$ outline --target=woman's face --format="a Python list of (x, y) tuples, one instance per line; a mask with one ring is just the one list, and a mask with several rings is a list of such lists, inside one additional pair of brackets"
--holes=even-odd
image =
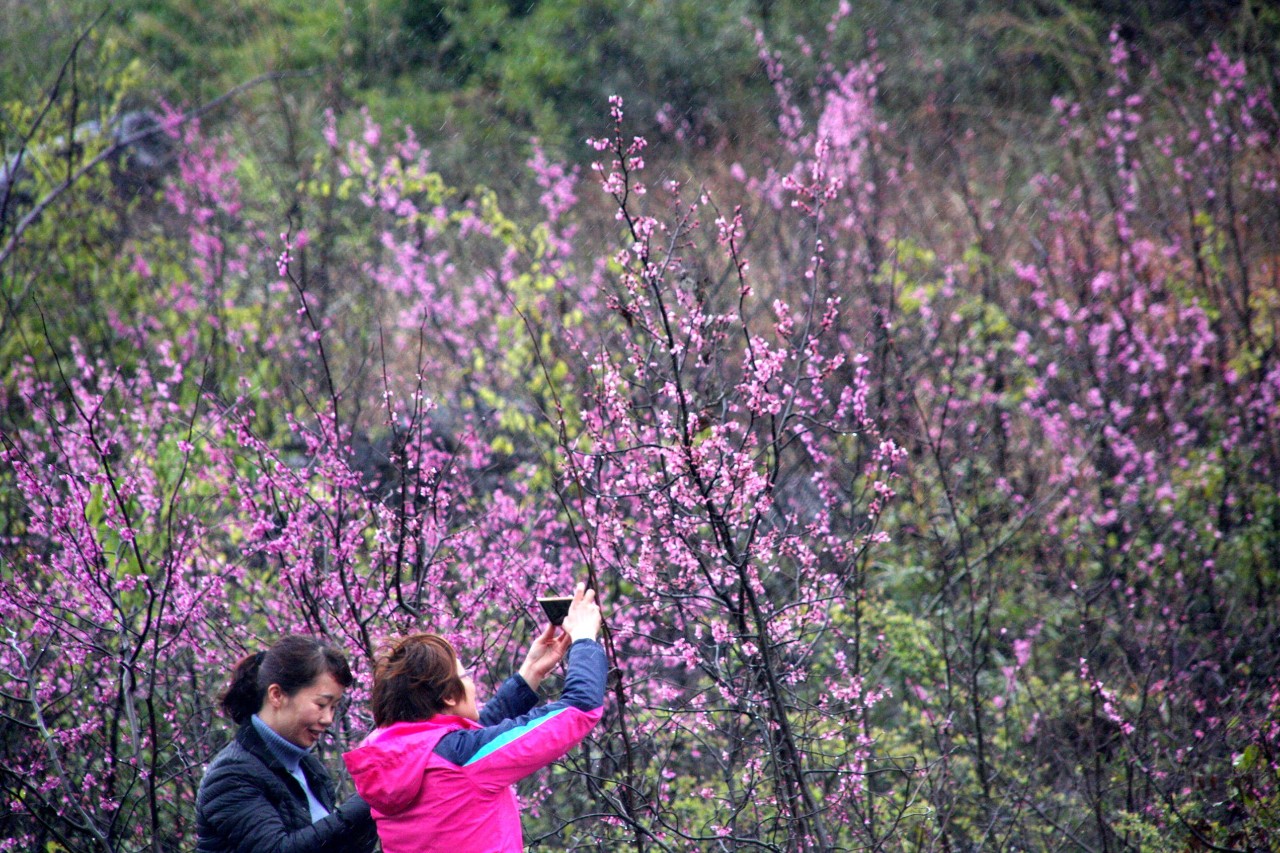
[(308, 685), (291, 696), (285, 694), (277, 683), (269, 686), (262, 710), (258, 713), (260, 718), (278, 734), (293, 744), (310, 750), (333, 722), (337, 706), (345, 689), (326, 671)]
[(479, 722), (479, 711), (476, 703), (475, 686), (473, 681), (466, 669), (458, 662), (458, 675), (464, 685), (464, 696), (457, 700), (445, 700), (449, 708), (448, 714)]

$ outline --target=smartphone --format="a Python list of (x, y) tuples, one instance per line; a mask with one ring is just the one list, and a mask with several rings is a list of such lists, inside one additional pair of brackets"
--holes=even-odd
[(568, 613), (569, 608), (574, 596), (547, 596), (537, 598), (551, 624), (560, 626)]

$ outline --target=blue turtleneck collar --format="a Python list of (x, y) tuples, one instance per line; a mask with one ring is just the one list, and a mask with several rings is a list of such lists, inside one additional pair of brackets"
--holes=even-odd
[(251, 717), (252, 724), (271, 752), (291, 774), (296, 773), (303, 758), (309, 751), (290, 742), (277, 733), (256, 714)]

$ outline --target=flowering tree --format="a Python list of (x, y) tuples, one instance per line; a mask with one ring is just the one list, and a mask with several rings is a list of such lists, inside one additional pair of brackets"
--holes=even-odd
[[(360, 736), (371, 658), (388, 636), (423, 628), (447, 633), (492, 688), (539, 626), (535, 597), (587, 579), (604, 594), (611, 673), (608, 715), (581, 750), (524, 788), (527, 840), (559, 849), (940, 850), (981, 847), (1139, 849), (1159, 838), (1191, 848), (1246, 849), (1264, 844), (1277, 810), (1275, 587), (1277, 446), (1276, 277), (1261, 231), (1274, 224), (1277, 114), (1240, 63), (1214, 51), (1199, 89), (1174, 90), (1116, 39), (1103, 100), (1056, 103), (1052, 166), (1010, 191), (959, 138), (952, 172), (928, 175), (877, 112), (877, 63), (838, 64), (817, 49), (819, 77), (803, 90), (761, 38), (761, 57), (778, 97), (778, 135), (755, 162), (728, 164), (699, 183), (664, 176), (614, 100), (588, 181), (533, 148), (536, 215), (512, 216), (491, 192), (447, 187), (410, 131), (385, 132), (367, 117), (327, 117), (290, 216), (263, 198), (233, 140), (170, 124), (182, 156), (157, 208), (99, 209), (92, 264), (57, 229), (56, 210), (21, 234), (0, 268), (8, 301), (0, 431), (3, 543), (0, 559), (0, 776), (3, 849), (171, 850), (191, 845), (193, 797), (205, 762), (227, 739), (211, 708), (231, 661), (286, 630), (323, 634), (350, 652), (359, 679), (330, 753)], [(89, 269), (105, 283), (87, 314), (45, 312), (45, 281), (82, 282)], [(44, 257), (62, 258), (57, 276), (36, 271)]]

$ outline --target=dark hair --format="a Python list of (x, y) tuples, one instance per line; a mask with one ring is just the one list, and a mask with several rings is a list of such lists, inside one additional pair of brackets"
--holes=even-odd
[(267, 651), (247, 655), (238, 662), (231, 673), (230, 682), (220, 697), (220, 706), (223, 712), (238, 724), (244, 724), (261, 709), (269, 685), (277, 684), (288, 697), (311, 684), (323, 674), (328, 673), (344, 688), (349, 687), (354, 680), (345, 657), (340, 651), (313, 637), (302, 635), (288, 635), (280, 639)]
[(447, 707), (446, 702), (465, 697), (465, 687), (457, 671), (457, 655), (447, 640), (435, 634), (419, 633), (402, 638), (382, 651), (375, 663), (374, 678), (370, 701), (375, 726), (382, 727), (393, 723), (427, 720)]

